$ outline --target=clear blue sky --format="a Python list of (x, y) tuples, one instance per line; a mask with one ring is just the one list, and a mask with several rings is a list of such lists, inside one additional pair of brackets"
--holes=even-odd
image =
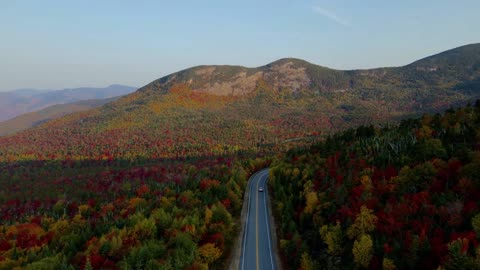
[(34, 88), (54, 89), (84, 86), (104, 86), (115, 83), (142, 86), (153, 80), (178, 70), (201, 64), (226, 64), (250, 66), (259, 66), (284, 57), (298, 57), (313, 63), (339, 69), (347, 69), (405, 65), (420, 58), (465, 44), (480, 42), (480, 0), (403, 0), (399, 1), (365, 0), (306, 1), (302, 0), (244, 0), (240, 1), (218, 0), (173, 1), (123, 0), (87, 0), (77, 1), (57, 0), (0, 0), (0, 91), (29, 87)]

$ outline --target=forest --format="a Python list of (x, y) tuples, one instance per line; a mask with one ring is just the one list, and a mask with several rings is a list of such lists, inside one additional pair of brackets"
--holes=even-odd
[(278, 232), (282, 256), (290, 269), (480, 269), (480, 216), (478, 199), (480, 195), (480, 100), (475, 105), (447, 110), (444, 114), (426, 115), (420, 118), (403, 120), (399, 125), (382, 127), (364, 126), (338, 133), (313, 146), (294, 149), (274, 160), (271, 166), (269, 183), (274, 195), (273, 210), (279, 222)]
[[(478, 200), (480, 193), (480, 102), (448, 111), (442, 114), (425, 114), (420, 118), (402, 120), (399, 125), (361, 126), (330, 135), (313, 136), (314, 140), (303, 140), (261, 145), (243, 144), (239, 136), (237, 149), (220, 147), (215, 153), (209, 144), (199, 148), (189, 144), (183, 151), (177, 143), (168, 140), (169, 131), (163, 133), (167, 139), (148, 152), (147, 147), (153, 138), (138, 135), (131, 140), (127, 147), (106, 148), (92, 142), (95, 133), (85, 137), (73, 127), (61, 129), (57, 136), (80, 142), (77, 147), (66, 151), (67, 140), (44, 143), (31, 152), (27, 146), (49, 131), (45, 128), (0, 140), (4, 151), (10, 151), (9, 145), (16, 145), (17, 154), (2, 155), (0, 170), (0, 269), (133, 269), (225, 269), (241, 224), (239, 219), (245, 187), (249, 176), (261, 168), (271, 167), (269, 184), (273, 197), (273, 209), (278, 225), (279, 245), (286, 269), (438, 269), (477, 269), (480, 264), (480, 218)], [(112, 132), (103, 139), (112, 144), (137, 133), (129, 127), (128, 133)], [(272, 101), (260, 92), (252, 97), (263, 103)], [(140, 155), (133, 156), (110, 149), (136, 151)], [(191, 133), (185, 132), (186, 139), (193, 138)], [(194, 102), (194, 97), (182, 102)], [(179, 98), (174, 94), (165, 98)]]
[[(478, 244), (480, 224), (478, 199), (480, 195), (479, 171), (480, 159), (480, 103), (448, 110), (442, 114), (425, 114), (420, 118), (405, 118), (427, 112), (435, 112), (450, 105), (465, 104), (475, 96), (474, 83), (457, 90), (459, 78), (437, 83), (438, 88), (402, 85), (405, 76), (422, 66), (417, 63), (388, 74), (380, 70), (338, 72), (286, 58), (261, 68), (266, 75), (252, 84), (252, 90), (241, 95), (223, 95), (192, 89), (200, 84), (211, 84), (237, 75), (238, 69), (219, 67), (215, 73), (208, 75), (209, 67), (201, 67), (167, 76), (100, 108), (68, 115), (21, 132), (0, 138), (0, 269), (225, 269), (231, 259), (232, 247), (240, 230), (240, 216), (245, 188), (250, 175), (263, 168), (270, 168), (269, 190), (272, 194), (280, 246), (286, 269), (435, 269), (440, 266), (446, 269), (471, 269), (480, 263)], [(276, 76), (291, 76), (304, 71), (311, 77), (309, 87), (292, 90), (288, 80), (275, 80)], [(187, 83), (189, 78), (202, 78), (194, 84)], [(476, 74), (459, 72), (469, 78)]]
[(268, 165), (266, 158), (233, 157), (216, 157), (176, 160), (151, 160), (135, 161), (108, 159), (79, 161), (68, 159), (59, 161), (45, 160), (2, 163), (0, 174), (2, 187), (0, 197), (0, 269), (225, 269), (232, 245), (240, 226), (238, 217), (241, 209), (243, 192), (250, 174)]

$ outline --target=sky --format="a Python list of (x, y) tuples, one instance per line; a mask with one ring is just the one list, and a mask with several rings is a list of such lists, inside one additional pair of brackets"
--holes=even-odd
[(480, 15), (480, 0), (404, 0), (400, 1), (366, 0), (305, 1), (301, 0), (244, 0), (240, 1), (220, 0), (173, 1), (153, 0), (84, 0), (80, 1), (50, 0), (0, 0), (0, 92), (22, 88), (57, 89), (89, 86), (102, 87), (112, 84), (124, 84), (139, 87), (168, 74), (197, 65), (212, 64), (242, 65), (249, 67), (261, 66), (281, 58), (290, 57), (300, 58), (319, 65), (337, 69), (357, 69), (390, 66), (402, 66), (424, 57), (463, 45), (480, 42)]

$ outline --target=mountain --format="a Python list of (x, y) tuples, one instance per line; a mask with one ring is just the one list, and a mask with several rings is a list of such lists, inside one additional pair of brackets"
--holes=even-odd
[(7, 92), (0, 92), (0, 121), (3, 121), (25, 113), (36, 111), (53, 105), (60, 104), (70, 103), (83, 100), (96, 99), (103, 99), (128, 94), (136, 90), (134, 87), (119, 85), (111, 85), (104, 88), (80, 88), (57, 90), (20, 89)]
[(48, 92), (53, 90), (37, 89), (27, 88), (23, 88), (21, 89), (17, 89), (9, 92), (11, 93), (25, 97), (30, 97), (38, 94)]
[(237, 95), (253, 90), (256, 81), (261, 78), (278, 90), (282, 88), (288, 88), (292, 90), (306, 89), (313, 91), (333, 91), (366, 89), (383, 85), (392, 87), (405, 88), (419, 88), (436, 86), (446, 89), (455, 89), (467, 82), (478, 80), (480, 69), (480, 44), (473, 44), (454, 49), (419, 60), (406, 66), (395, 68), (381, 68), (366, 70), (351, 70), (347, 71), (335, 70), (309, 63), (303, 60), (290, 58), (281, 59), (270, 64), (257, 68), (247, 68), (239, 66), (200, 66), (178, 72), (162, 78), (145, 87), (167, 90), (175, 83), (188, 83), (192, 89), (223, 95), (233, 94)]
[(85, 158), (96, 158), (108, 153), (117, 157), (169, 157), (210, 155), (246, 150), (257, 151), (260, 146), (271, 145), (294, 138), (312, 137), (364, 124), (388, 124), (410, 116), (431, 112), (438, 112), (449, 107), (468, 103), (480, 98), (480, 90), (477, 83), (480, 78), (480, 43), (461, 47), (425, 58), (403, 67), (341, 71), (315, 65), (302, 60), (287, 58), (256, 68), (249, 68), (237, 66), (198, 66), (163, 77), (116, 101), (95, 109), (63, 117), (10, 137), (0, 139), (0, 151), (16, 156), (26, 149), (35, 149), (40, 156), (59, 154), (55, 144), (61, 145), (66, 153)]
[(71, 103), (54, 105), (38, 111), (34, 112), (27, 113), (5, 121), (0, 122), (0, 136), (3, 136), (15, 133), (38, 125), (52, 120), (74, 112), (86, 111), (86, 110), (99, 107), (107, 103), (118, 99), (120, 97), (112, 97), (114, 98), (84, 100), (76, 102)]

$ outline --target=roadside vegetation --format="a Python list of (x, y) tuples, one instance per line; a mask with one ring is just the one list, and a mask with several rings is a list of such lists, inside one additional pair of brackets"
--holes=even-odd
[(267, 165), (263, 159), (254, 159), (242, 162), (230, 157), (177, 161), (156, 161), (154, 165), (117, 165), (116, 161), (92, 162), (63, 161), (59, 162), (28, 162), (5, 166), (1, 172), (2, 186), (0, 208), (0, 269), (113, 269), (224, 269), (232, 244), (241, 225), (238, 221), (243, 201), (243, 192), (250, 174)]
[(426, 115), (418, 119), (403, 120), (399, 125), (380, 128), (364, 126), (339, 133), (312, 147), (294, 149), (271, 165), (270, 183), (274, 196), (273, 207), (280, 224), (278, 230), (281, 249), (289, 269), (438, 269), (478, 269), (480, 264), (480, 214), (478, 200), (480, 192), (480, 101), (476, 105), (447, 110), (444, 114)]

